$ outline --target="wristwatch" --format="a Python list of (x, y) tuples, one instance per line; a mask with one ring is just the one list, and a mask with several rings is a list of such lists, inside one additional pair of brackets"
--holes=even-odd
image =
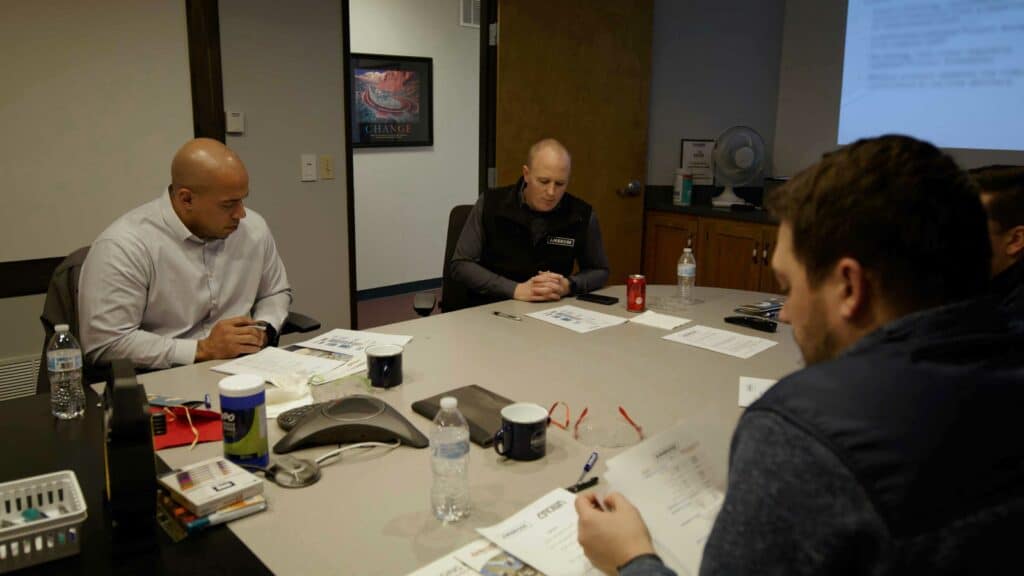
[(272, 324), (265, 321), (258, 321), (255, 323), (261, 325), (264, 327), (266, 335), (266, 346), (270, 346), (277, 347), (279, 340), (279, 334)]
[(576, 281), (574, 277), (569, 277), (569, 293), (566, 295), (571, 296), (576, 294), (578, 289)]

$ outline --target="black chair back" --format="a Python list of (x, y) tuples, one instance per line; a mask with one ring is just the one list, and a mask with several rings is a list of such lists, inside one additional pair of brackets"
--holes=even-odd
[(440, 308), (442, 312), (449, 312), (469, 307), (469, 291), (465, 286), (451, 277), (450, 266), (453, 253), (467, 219), (473, 207), (472, 205), (456, 205), (450, 211), (447, 234), (442, 279), (442, 290)]

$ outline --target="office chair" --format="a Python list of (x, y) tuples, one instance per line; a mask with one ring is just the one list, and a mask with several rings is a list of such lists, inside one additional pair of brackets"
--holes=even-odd
[(433, 310), (436, 302), (442, 312), (450, 312), (467, 307), (469, 302), (468, 289), (451, 277), (450, 264), (454, 250), (473, 205), (456, 205), (450, 211), (447, 231), (445, 252), (442, 271), (442, 286), (441, 299), (438, 303), (434, 294), (422, 292), (414, 296), (414, 308), (420, 316), (428, 316)]
[[(68, 324), (73, 335), (80, 342), (78, 306), (79, 280), (81, 269), (90, 248), (86, 246), (76, 250), (67, 256), (55, 269), (50, 280), (42, 314), (40, 318), (44, 331), (44, 336), (40, 364), (37, 379), (37, 394), (50, 392), (46, 364), (46, 348), (57, 324)], [(291, 333), (305, 333), (321, 328), (320, 322), (308, 316), (290, 311), (280, 331), (279, 336)], [(107, 368), (93, 366), (83, 356), (83, 385), (107, 380)]]

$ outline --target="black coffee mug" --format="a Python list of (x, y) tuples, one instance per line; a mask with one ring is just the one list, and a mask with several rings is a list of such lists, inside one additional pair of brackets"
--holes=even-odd
[(507, 406), (501, 410), (502, 426), (496, 433), (494, 439), (494, 449), (499, 454), (515, 460), (526, 461), (536, 460), (543, 457), (546, 452), (546, 432), (549, 421), (548, 412), (540, 405), (529, 403), (516, 403)]
[(399, 385), (403, 382), (402, 367), (402, 355), (403, 349), (400, 345), (388, 344), (367, 347), (365, 351), (366, 355), (368, 376), (373, 387), (382, 388), (391, 388)]

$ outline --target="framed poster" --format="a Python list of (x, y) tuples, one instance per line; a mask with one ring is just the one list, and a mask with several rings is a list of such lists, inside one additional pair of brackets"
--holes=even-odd
[(432, 58), (362, 54), (352, 53), (351, 58), (349, 85), (352, 92), (352, 107), (350, 111), (350, 137), (354, 148), (433, 146), (432, 79)]
[(713, 185), (714, 179), (713, 152), (715, 141), (707, 139), (681, 139), (681, 151), (680, 166), (685, 171), (693, 175), (693, 181), (695, 185)]

